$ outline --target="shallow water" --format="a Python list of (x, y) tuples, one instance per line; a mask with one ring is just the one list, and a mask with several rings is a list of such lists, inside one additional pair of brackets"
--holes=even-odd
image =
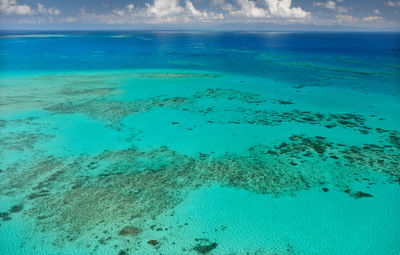
[(17, 34), (9, 32), (1, 35), (0, 121), (0, 254), (400, 254), (400, 220), (400, 104), (399, 97), (400, 65), (399, 34), (245, 33), (167, 33), (156, 32)]

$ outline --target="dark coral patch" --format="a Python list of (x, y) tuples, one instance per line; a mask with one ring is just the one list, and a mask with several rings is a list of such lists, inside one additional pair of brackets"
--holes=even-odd
[(0, 212), (0, 218), (4, 218), (9, 216), (9, 213), (7, 212)]
[(156, 246), (158, 243), (158, 241), (156, 240), (149, 240), (147, 243), (151, 245)]
[(202, 254), (206, 254), (210, 252), (216, 248), (217, 247), (217, 243), (213, 242), (215, 243), (203, 244), (198, 244), (193, 248), (197, 253)]
[(131, 235), (136, 235), (140, 233), (142, 231), (138, 228), (133, 226), (125, 226), (124, 228), (120, 230), (119, 235), (124, 235), (122, 236)]
[(368, 193), (362, 192), (363, 191), (360, 191), (356, 192), (350, 195), (356, 199), (358, 199), (366, 197), (366, 198), (370, 197), (374, 197), (374, 196)]
[(22, 211), (23, 209), (23, 205), (15, 205), (11, 207), (10, 210), (11, 213), (17, 213)]

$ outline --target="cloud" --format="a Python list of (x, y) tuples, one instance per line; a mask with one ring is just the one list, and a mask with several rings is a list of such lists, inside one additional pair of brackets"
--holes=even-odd
[(359, 22), (359, 18), (356, 18), (351, 15), (343, 14), (338, 14), (337, 16), (336, 14), (336, 19), (339, 24), (353, 24)]
[(180, 6), (178, 1), (176, 0), (155, 0), (153, 4), (146, 3), (147, 11), (149, 15), (154, 15), (160, 17), (170, 16), (180, 14), (184, 9)]
[(196, 21), (200, 21), (207, 22), (224, 19), (224, 15), (220, 13), (201, 11), (196, 8), (190, 0), (186, 0), (183, 7), (178, 0), (154, 0), (153, 4), (147, 3), (145, 9), (140, 10), (135, 16), (140, 19), (140, 23), (182, 23), (180, 22), (190, 23)]
[(183, 7), (178, 0), (154, 0), (153, 4), (146, 3), (145, 8), (140, 10), (135, 14), (137, 18), (139, 23), (182, 23), (180, 22), (190, 23), (196, 21), (200, 21), (207, 22), (211, 21), (220, 20), (225, 17), (220, 13), (201, 11), (196, 8), (190, 0), (186, 0)]
[(334, 10), (336, 9), (336, 3), (333, 1), (328, 1), (325, 5), (326, 8)]
[[(346, 7), (340, 6), (337, 5), (335, 1), (330, 0), (326, 2), (313, 2), (313, 6), (320, 7), (321, 7), (335, 11), (339, 12), (340, 13), (347, 13), (348, 11), (348, 9)], [(343, 2), (341, 1), (336, 1), (339, 2)]]
[(352, 15), (348, 15), (338, 14), (336, 17), (338, 23), (344, 25), (350, 25), (355, 26), (353, 25), (364, 26), (372, 25), (370, 24), (373, 23), (377, 25), (387, 24), (389, 23), (385, 22), (383, 17), (379, 16), (370, 16), (362, 18), (354, 17)]
[(388, 1), (387, 3), (386, 1), (386, 5), (390, 7), (400, 7), (400, 1), (396, 2), (392, 1)]
[(363, 21), (372, 22), (383, 22), (383, 17), (379, 16), (367, 16), (369, 17), (365, 17), (364, 16)]
[(311, 16), (311, 13), (307, 12), (303, 10), (299, 7), (291, 7), (292, 0), (264, 0), (267, 5), (271, 16), (291, 18), (306, 18)]
[(62, 19), (63, 22), (74, 23), (109, 24), (175, 24), (201, 22), (210, 22), (224, 19), (223, 14), (197, 10), (192, 2), (188, 0), (184, 2), (180, 2), (176, 0), (155, 0), (154, 2), (145, 4), (144, 8), (136, 8), (132, 3), (127, 5), (123, 8), (112, 9), (111, 12), (102, 14), (87, 12), (85, 8), (82, 8), (76, 17), (70, 16)]
[(208, 18), (208, 15), (206, 11), (200, 12), (202, 11), (197, 10), (193, 5), (193, 3), (188, 0), (186, 0), (186, 10), (192, 14), (193, 16), (198, 17)]
[(131, 3), (129, 4), (127, 4), (124, 9), (114, 9), (113, 8), (112, 13), (118, 16), (123, 16), (130, 13), (133, 13), (134, 7), (135, 6)]
[(265, 9), (257, 7), (255, 2), (247, 0), (236, 0), (237, 4), (239, 5), (240, 9), (235, 11), (230, 11), (230, 14), (235, 15), (247, 17), (256, 18), (265, 18), (269, 17), (269, 13)]
[[(94, 24), (170, 24), (193, 23), (197, 22), (201, 23), (220, 22), (244, 22), (295, 23), (311, 17), (311, 13), (303, 10), (301, 7), (292, 7), (292, 0), (234, 0), (228, 3), (226, 0), (211, 0), (210, 3), (214, 8), (197, 9), (195, 1), (191, 0), (147, 0), (143, 7), (137, 7), (132, 3), (128, 2), (125, 6), (111, 9), (110, 5), (102, 3), (101, 6), (110, 9), (104, 13), (99, 13), (92, 11), (88, 12), (84, 7), (75, 15), (62, 16), (56, 20), (50, 17), (61, 14), (61, 12), (58, 8), (54, 7), (49, 8), (38, 2), (36, 8), (25, 4), (21, 5), (17, 3), (17, 0), (1, 0), (1, 12), (8, 14), (33, 15), (38, 19), (54, 22), (58, 22)], [(14, 16), (14, 21), (18, 20)]]
[(53, 7), (49, 8), (46, 8), (43, 4), (39, 3), (37, 5), (37, 12), (41, 14), (52, 15), (58, 15), (62, 12), (57, 8)]
[[(292, 1), (290, 0), (264, 0), (266, 8), (258, 7), (255, 1), (245, 0), (235, 0), (238, 5), (239, 9), (230, 11), (230, 14), (237, 16), (241, 16), (253, 18), (265, 18), (270, 21), (274, 21), (274, 18), (282, 19), (283, 18), (294, 19), (302, 19), (311, 17), (311, 13), (305, 11), (299, 7), (291, 7)], [(224, 5), (226, 3), (221, 0), (216, 0), (220, 5)]]
[(34, 13), (34, 10), (29, 6), (25, 4), (18, 4), (16, 0), (0, 0), (0, 11), (5, 14), (8, 15), (30, 15)]
[(212, 0), (211, 3), (212, 5), (220, 7), (223, 11), (232, 12), (234, 8), (232, 4), (224, 2), (226, 1), (224, 0)]
[(126, 7), (128, 10), (129, 11), (131, 11), (129, 12), (133, 11), (134, 7), (134, 4), (130, 3), (131, 4), (127, 4)]
[[(176, 24), (180, 25), (212, 23), (217, 24), (247, 22), (245, 23), (294, 24), (331, 25), (343, 25), (380, 28), (384, 25), (392, 26), (397, 24), (385, 21), (378, 9), (370, 10), (363, 16), (352, 16), (343, 5), (343, 1), (335, 0), (321, 0), (313, 2), (313, 6), (327, 9), (331, 11), (316, 16), (299, 6), (293, 6), (292, 0), (228, 0), (216, 0), (206, 1), (210, 5), (200, 9), (197, 1), (189, 0), (149, 0), (142, 6), (136, 6), (129, 1), (117, 8), (111, 8), (110, 5), (100, 4), (108, 10), (101, 12), (88, 11), (84, 8), (74, 15), (63, 16), (58, 8), (54, 7), (49, 8), (40, 3), (33, 7), (25, 4), (20, 4), (15, 0), (0, 0), (0, 12), (4, 14), (5, 21), (10, 23), (59, 23), (94, 24)], [(388, 5), (400, 6), (400, 0), (395, 2), (391, 1), (384, 2)]]
[[(7, 15), (23, 15), (21, 16), (30, 15), (36, 15), (40, 14), (45, 15), (58, 15), (62, 12), (57, 8), (55, 7), (47, 8), (42, 4), (41, 3), (37, 3), (37, 9), (35, 9), (28, 5), (24, 4), (20, 4), (15, 0), (0, 0), (0, 12), (1, 12)], [(42, 23), (46, 20), (40, 19)], [(27, 20), (29, 19), (25, 19), (23, 20)]]

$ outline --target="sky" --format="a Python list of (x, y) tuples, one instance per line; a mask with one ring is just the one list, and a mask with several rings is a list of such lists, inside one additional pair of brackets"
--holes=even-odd
[(236, 0), (0, 0), (0, 29), (63, 29), (74, 30), (97, 29), (102, 30), (123, 29), (182, 29), (249, 30), (368, 30), (378, 31), (400, 30), (400, 0), (394, 0)]

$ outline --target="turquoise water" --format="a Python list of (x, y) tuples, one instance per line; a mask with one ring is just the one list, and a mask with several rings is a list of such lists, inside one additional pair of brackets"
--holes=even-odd
[(400, 35), (393, 33), (227, 33), (205, 32), (109, 32), (27, 33), (3, 32), (0, 41), (0, 254), (308, 254), (400, 254), (400, 90)]

